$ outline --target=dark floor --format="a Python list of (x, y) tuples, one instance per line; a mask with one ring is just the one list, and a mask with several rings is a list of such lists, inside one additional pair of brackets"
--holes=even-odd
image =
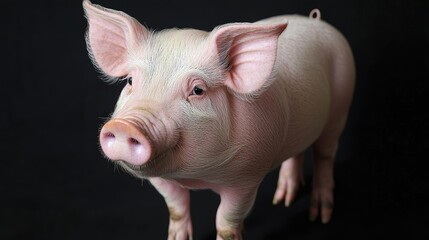
[[(311, 184), (307, 184), (291, 207), (275, 206), (271, 204), (277, 179), (278, 170), (268, 175), (262, 184), (253, 210), (245, 223), (244, 239), (387, 239), (392, 236), (407, 239), (427, 239), (428, 185), (422, 165), (426, 160), (429, 147), (427, 93), (429, 89), (429, 1), (234, 1), (212, 1), (205, 5), (200, 1), (178, 1), (172, 4), (165, 1), (133, 1), (93, 0), (98, 4), (125, 11), (152, 28), (161, 29), (167, 27), (191, 27), (209, 30), (219, 24), (234, 21), (253, 21), (269, 16), (286, 13), (308, 14), (315, 6), (321, 10), (322, 18), (336, 26), (348, 39), (355, 54), (357, 70), (357, 85), (349, 122), (343, 136), (335, 167), (336, 190), (334, 215), (331, 223), (326, 225), (308, 222), (308, 210)], [(98, 128), (112, 110), (121, 86), (103, 84), (87, 56), (84, 35), (86, 25), (80, 1), (41, 1), (6, 1), (1, 8), (3, 75), (0, 81), (0, 162), (0, 239), (167, 239), (168, 214), (162, 198), (148, 183), (142, 183), (119, 170), (101, 156), (97, 141)], [(192, 193), (192, 214), (195, 234), (194, 239), (215, 239), (215, 215), (219, 197), (210, 191), (197, 191)], [(307, 163), (306, 183), (311, 183), (311, 163)]]

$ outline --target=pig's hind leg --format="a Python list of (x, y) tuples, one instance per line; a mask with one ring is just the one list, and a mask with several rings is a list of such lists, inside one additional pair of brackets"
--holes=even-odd
[(334, 193), (334, 178), (333, 174), (334, 166), (334, 161), (338, 145), (339, 139), (345, 125), (347, 118), (347, 110), (339, 111), (339, 106), (334, 106), (333, 113), (346, 113), (344, 114), (331, 114), (327, 124), (321, 135), (312, 146), (313, 154), (313, 185), (309, 217), (310, 221), (313, 221), (320, 215), (322, 223), (328, 223), (330, 220), (332, 215), (334, 204), (333, 191)]
[(150, 178), (150, 181), (152, 184), (164, 198), (166, 202), (170, 215), (169, 227), (168, 236), (168, 240), (185, 240), (192, 239), (192, 225), (190, 211), (190, 194), (188, 189), (182, 187), (176, 183), (160, 178)]
[(282, 163), (279, 173), (277, 188), (273, 200), (273, 204), (275, 205), (279, 203), (284, 200), (286, 207), (290, 206), (291, 203), (295, 198), (300, 187), (300, 184), (303, 185), (305, 184), (304, 180), (303, 167), (304, 157), (305, 159), (304, 153), (300, 153), (302, 154), (297, 155), (286, 160)]
[(331, 105), (327, 123), (324, 128), (319, 138), (312, 144), (313, 156), (313, 186), (309, 218), (313, 222), (320, 214), (322, 223), (329, 222), (332, 215), (334, 203), (333, 195), (334, 187), (334, 179), (333, 175), (334, 165), (334, 161), (340, 137), (343, 130), (346, 124), (349, 108), (352, 100), (355, 82), (355, 71), (352, 53), (346, 41), (342, 36), (338, 35), (336, 46), (336, 52), (334, 59), (333, 75), (330, 83), (331, 91)]
[[(328, 223), (332, 215), (334, 204), (333, 191), (334, 193), (334, 178), (333, 174), (334, 166), (334, 161), (338, 147), (339, 139), (346, 124), (348, 113), (352, 98), (354, 82), (354, 71), (345, 71), (335, 79), (340, 79), (331, 83), (332, 89), (331, 108), (327, 123), (322, 133), (312, 146), (313, 154), (313, 187), (309, 217), (312, 222), (320, 215), (322, 223)], [(341, 81), (342, 78), (346, 81)]]
[(326, 223), (330, 221), (332, 215), (334, 203), (333, 195), (334, 187), (333, 169), (338, 137), (334, 134), (323, 134), (321, 138), (319, 138), (313, 146), (313, 185), (309, 217), (310, 221), (314, 221), (318, 217), (320, 212), (322, 223)]

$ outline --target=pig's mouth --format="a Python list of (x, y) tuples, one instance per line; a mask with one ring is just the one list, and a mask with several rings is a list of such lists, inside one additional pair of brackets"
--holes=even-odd
[(125, 161), (121, 160), (117, 161), (117, 163), (127, 171), (128, 171), (141, 177), (149, 177), (154, 175), (154, 171), (153, 171), (159, 163), (161, 161), (166, 158), (168, 152), (164, 152), (153, 157), (145, 163), (141, 165), (135, 165)]

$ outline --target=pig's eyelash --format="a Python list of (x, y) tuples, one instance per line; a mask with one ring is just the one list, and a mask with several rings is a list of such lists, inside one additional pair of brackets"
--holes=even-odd
[(100, 76), (99, 76), (103, 81), (110, 85), (111, 84), (115, 84), (120, 82), (127, 78), (127, 76), (117, 77), (115, 77), (107, 75), (101, 71), (99, 71), (103, 74)]
[(132, 81), (132, 77), (127, 75), (125, 76), (120, 77), (114, 80), (118, 82), (126, 81), (128, 84), (130, 80), (131, 81)]
[(133, 80), (131, 76), (126, 75), (126, 76), (111, 78), (111, 77), (106, 81), (110, 84), (117, 84), (121, 83), (125, 81), (127, 84), (132, 85), (132, 80)]

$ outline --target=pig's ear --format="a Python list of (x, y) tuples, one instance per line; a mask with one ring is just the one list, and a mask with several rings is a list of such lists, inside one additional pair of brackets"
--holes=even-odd
[(228, 68), (225, 84), (230, 88), (236, 92), (245, 94), (254, 92), (262, 88), (269, 78), (272, 72), (276, 58), (278, 38), (287, 26), (287, 22), (279, 24), (256, 24), (248, 23), (228, 24), (219, 27), (212, 32), (212, 38), (216, 47), (215, 51), (220, 61)]
[(122, 12), (109, 9), (93, 4), (89, 0), (84, 0), (83, 5), (86, 17), (88, 21), (88, 27), (86, 39), (88, 50), (95, 65), (106, 74), (115, 77), (120, 77), (128, 74), (128, 66), (127, 61), (128, 53), (133, 51), (140, 43), (146, 39), (149, 33), (147, 29), (143, 26), (135, 19)]

